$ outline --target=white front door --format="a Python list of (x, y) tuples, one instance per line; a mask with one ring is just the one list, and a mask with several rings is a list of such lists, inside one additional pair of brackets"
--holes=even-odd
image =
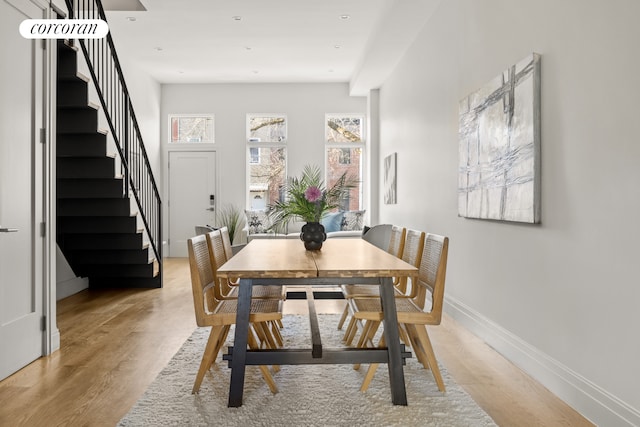
[(43, 186), (43, 146), (39, 140), (40, 129), (43, 125), (43, 65), (44, 51), (40, 40), (28, 40), (21, 37), (18, 31), (20, 22), (29, 18), (44, 18), (43, 9), (26, 0), (0, 0), (0, 113), (0, 381), (42, 355), (44, 346), (43, 318), (43, 239), (40, 235), (40, 224), (43, 220), (42, 202)]
[(169, 257), (187, 257), (187, 240), (195, 235), (195, 225), (215, 225), (215, 152), (193, 152), (189, 151), (179, 152), (169, 152)]

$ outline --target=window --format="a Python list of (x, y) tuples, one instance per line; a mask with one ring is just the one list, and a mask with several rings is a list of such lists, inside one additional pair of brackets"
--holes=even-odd
[(326, 118), (325, 134), (327, 143), (364, 143), (363, 132), (363, 124), (364, 120), (363, 116), (357, 115), (327, 115)]
[(351, 162), (351, 150), (349, 149), (340, 149), (340, 153), (339, 155), (338, 162), (343, 165), (349, 165)]
[(281, 143), (285, 142), (287, 135), (287, 126), (286, 115), (278, 114), (271, 115), (265, 114), (263, 115), (248, 115), (247, 120), (247, 138), (249, 143)]
[(360, 181), (359, 186), (351, 190), (342, 203), (341, 209), (346, 211), (351, 210), (361, 210), (363, 205), (362, 196), (363, 163), (364, 137), (364, 116), (355, 114), (327, 114), (325, 120), (325, 129), (327, 164), (327, 172), (326, 183), (330, 188), (344, 173), (357, 177)]
[(264, 209), (278, 201), (284, 199), (284, 186), (286, 179), (286, 149), (287, 123), (286, 116), (281, 114), (248, 114), (247, 119), (248, 169), (248, 205), (251, 210)]
[(259, 148), (257, 147), (251, 147), (249, 148), (250, 156), (249, 162), (252, 164), (259, 164), (260, 162), (260, 155)]
[(169, 115), (169, 143), (214, 143), (214, 116), (210, 114), (206, 115)]

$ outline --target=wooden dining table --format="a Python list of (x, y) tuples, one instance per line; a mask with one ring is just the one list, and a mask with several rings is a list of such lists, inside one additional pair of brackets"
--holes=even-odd
[[(388, 366), (392, 403), (396, 405), (406, 405), (407, 401), (403, 369), (404, 359), (412, 355), (404, 349), (399, 338), (393, 283), (393, 277), (416, 277), (418, 272), (415, 267), (359, 238), (338, 239), (328, 239), (319, 251), (306, 251), (302, 242), (294, 239), (264, 239), (254, 240), (219, 268), (218, 276), (229, 278), (239, 278), (239, 286), (235, 333), (233, 347), (222, 357), (229, 362), (231, 373), (228, 407), (238, 407), (242, 405), (245, 371), (247, 365), (386, 363)], [(387, 347), (377, 348), (323, 348), (315, 311), (311, 303), (309, 312), (312, 343), (312, 349), (271, 349), (247, 350), (252, 285), (292, 285), (312, 287), (337, 286), (343, 284), (379, 284), (384, 317), (384, 333)], [(313, 292), (307, 290), (308, 298), (313, 298)]]

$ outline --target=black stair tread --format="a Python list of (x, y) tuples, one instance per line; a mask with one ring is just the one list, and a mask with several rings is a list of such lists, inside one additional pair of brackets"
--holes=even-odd
[(60, 45), (75, 52), (79, 52), (79, 48), (73, 44), (72, 44), (71, 40), (67, 39), (60, 39), (59, 45)]
[(88, 83), (90, 83), (90, 77), (85, 76), (85, 75), (78, 71), (72, 74), (70, 73), (59, 72), (58, 75), (58, 82), (81, 81)]
[[(89, 134), (99, 133), (104, 135), (108, 135), (109, 133), (108, 129), (99, 128), (94, 131), (88, 131), (68, 132), (65, 131), (61, 132), (60, 131), (56, 132), (57, 136), (72, 135), (79, 135), (84, 134), (91, 135)], [(78, 107), (60, 107), (57, 109), (72, 108), (80, 108)]]
[(59, 217), (58, 224), (58, 234), (70, 235), (74, 234), (95, 233), (138, 233), (142, 231), (137, 228), (137, 218), (133, 216), (86, 216), (82, 217)]
[[(93, 155), (83, 154), (77, 155), (69, 154), (60, 156), (56, 156), (59, 158), (68, 159), (106, 159), (104, 158), (116, 159), (117, 155), (113, 153), (105, 153), (107, 154), (97, 155)], [(71, 179), (69, 178), (63, 178), (66, 179)], [(89, 178), (92, 179), (97, 179), (95, 178)], [(78, 178), (81, 179), (83, 178)]]
[(80, 265), (85, 263), (96, 264), (143, 264), (150, 261), (149, 251), (146, 249), (125, 249), (121, 250), (103, 249), (99, 249), (90, 251), (80, 250), (68, 250), (64, 251), (66, 257), (74, 264)]
[(86, 105), (67, 105), (59, 106), (58, 109), (67, 111), (72, 110), (84, 110), (89, 109), (97, 111), (100, 110), (100, 106), (97, 104), (93, 102), (89, 101)]

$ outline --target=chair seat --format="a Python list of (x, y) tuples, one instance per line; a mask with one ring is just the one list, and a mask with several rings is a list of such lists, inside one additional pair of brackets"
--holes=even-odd
[(344, 297), (346, 299), (361, 297), (379, 297), (379, 287), (380, 286), (376, 285), (349, 284), (340, 286)]
[[(268, 286), (258, 285), (252, 287), (252, 298), (257, 299), (263, 299), (286, 300), (286, 291), (284, 286)], [(239, 288), (237, 285), (231, 287), (230, 292), (226, 295), (225, 295), (224, 299), (237, 299)]]
[[(252, 299), (251, 303), (250, 316), (249, 321), (253, 323), (256, 322), (262, 322), (273, 321), (282, 319), (282, 301), (273, 299)], [(222, 301), (218, 304), (214, 313), (206, 318), (208, 325), (228, 325), (235, 324), (237, 309), (237, 299), (230, 299)]]
[[(380, 296), (379, 289), (379, 285), (351, 284), (346, 285), (341, 285), (342, 292), (345, 299), (360, 298), (367, 298), (378, 297)], [(394, 287), (395, 294), (396, 298), (403, 298), (408, 297), (400, 292), (397, 288)]]
[[(396, 298), (396, 304), (397, 318), (399, 323), (421, 324), (426, 325), (439, 323), (439, 319), (435, 319), (433, 315), (422, 310), (410, 298)], [(384, 317), (383, 315), (381, 301), (375, 298), (355, 298), (350, 301), (353, 306), (354, 315), (357, 319), (378, 321), (382, 321)]]

